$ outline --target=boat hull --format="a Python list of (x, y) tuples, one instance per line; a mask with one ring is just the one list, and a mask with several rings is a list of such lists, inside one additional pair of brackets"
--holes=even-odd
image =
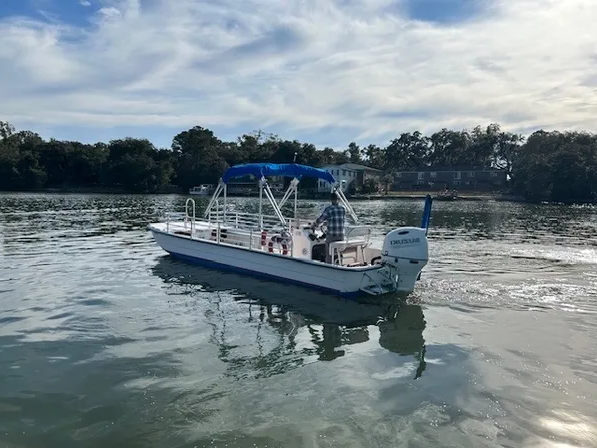
[(172, 256), (193, 263), (222, 270), (226, 270), (284, 283), (298, 285), (345, 297), (352, 297), (368, 295), (361, 289), (372, 282), (383, 282), (384, 276), (384, 267), (380, 265), (372, 265), (364, 267), (350, 268), (295, 258), (285, 255), (273, 254), (263, 251), (250, 249), (172, 234), (150, 225), (149, 229), (152, 233), (157, 244)]

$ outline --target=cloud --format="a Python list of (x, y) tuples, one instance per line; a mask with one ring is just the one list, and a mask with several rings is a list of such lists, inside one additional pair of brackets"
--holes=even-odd
[(594, 24), (597, 19), (597, 4), (592, 0), (449, 0), (453, 11), (437, 12), (437, 1), (425, 0), (429, 8), (414, 7), (416, 0), (308, 0), (283, 2), (271, 0), (146, 0), (102, 0), (98, 7), (81, 9), (88, 16), (84, 26), (14, 17), (0, 21), (0, 94), (3, 117), (22, 127), (50, 129), (62, 127), (101, 128), (128, 126), (164, 129), (164, 133), (195, 125), (208, 126), (224, 138), (235, 138), (217, 131), (244, 128), (247, 132), (259, 128), (290, 138), (314, 137), (316, 144), (342, 147), (352, 140), (382, 144), (399, 132), (416, 130), (430, 133), (442, 127), (461, 128), (497, 121), (513, 131), (537, 128), (579, 128), (597, 130), (597, 98), (594, 87), (597, 76), (597, 49), (594, 45)]
[(83, 6), (87, 7), (91, 6), (91, 2), (87, 0), (79, 0), (79, 4)]
[(121, 11), (118, 9), (114, 7), (103, 7), (98, 10), (98, 14), (99, 16), (103, 16), (103, 18), (107, 20), (119, 18), (121, 15)]

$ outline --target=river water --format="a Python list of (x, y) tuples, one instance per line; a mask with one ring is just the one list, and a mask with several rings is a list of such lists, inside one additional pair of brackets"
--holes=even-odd
[[(0, 447), (439, 447), (597, 447), (597, 210), (585, 207), (539, 206), (497, 202), (434, 202), (430, 235), (430, 261), (414, 294), (405, 299), (397, 297), (376, 304), (343, 300), (297, 288), (194, 267), (171, 259), (154, 244), (145, 226), (169, 211), (182, 211), (185, 196), (40, 194), (1, 194), (0, 205)], [(354, 201), (355, 209), (365, 222), (376, 226), (375, 239), (393, 226), (419, 224), (423, 201)], [(304, 200), (300, 207), (315, 213), (323, 204)], [(238, 208), (255, 207), (248, 199), (235, 199)]]

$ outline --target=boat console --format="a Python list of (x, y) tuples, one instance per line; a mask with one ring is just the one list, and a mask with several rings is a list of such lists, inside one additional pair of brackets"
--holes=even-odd
[[(311, 224), (307, 223), (294, 230), (292, 239), (293, 249), (293, 256), (297, 258), (301, 258), (325, 262), (326, 258), (326, 243), (327, 227), (322, 224), (320, 232), (311, 230)], [(344, 240), (330, 243), (330, 248), (333, 252), (334, 263), (347, 264), (342, 261), (344, 253), (347, 256), (345, 261), (351, 260), (355, 263), (362, 264), (368, 264), (368, 260), (365, 259), (364, 249), (370, 245), (369, 240), (369, 231), (363, 232), (363, 228), (359, 227), (347, 228), (346, 233), (346, 237)]]

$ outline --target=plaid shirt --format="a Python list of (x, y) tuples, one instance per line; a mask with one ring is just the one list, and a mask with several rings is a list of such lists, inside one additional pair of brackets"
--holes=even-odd
[(327, 235), (334, 237), (344, 238), (345, 217), (346, 213), (344, 207), (340, 205), (334, 205), (332, 204), (327, 207), (316, 221), (315, 225), (319, 225), (322, 221), (327, 221)]

